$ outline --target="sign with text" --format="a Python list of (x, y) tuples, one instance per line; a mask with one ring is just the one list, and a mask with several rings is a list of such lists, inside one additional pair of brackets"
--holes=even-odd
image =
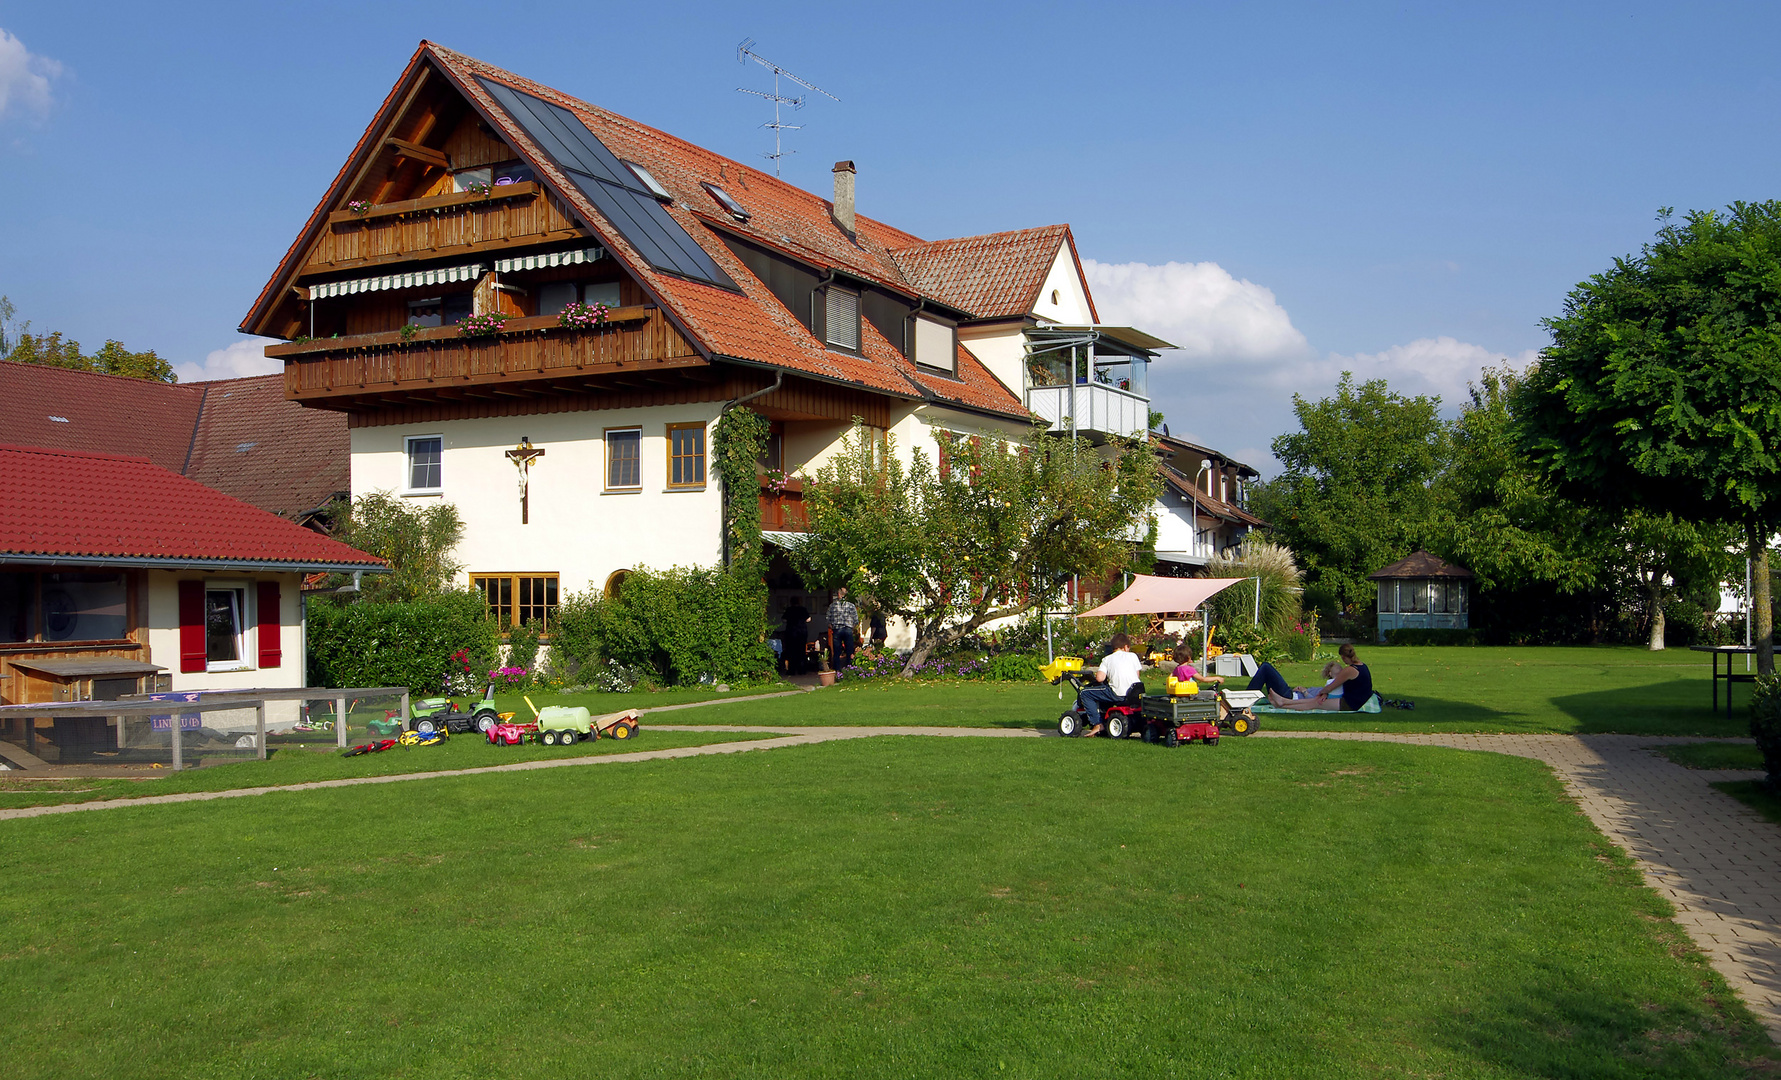
[[(202, 695), (198, 692), (184, 692), (182, 693), (162, 693), (147, 695), (147, 700), (197, 702)], [(193, 714), (181, 714), (179, 718), (179, 728), (183, 731), (200, 729), (203, 714)], [(151, 730), (170, 730), (172, 725), (172, 715), (150, 715)]]

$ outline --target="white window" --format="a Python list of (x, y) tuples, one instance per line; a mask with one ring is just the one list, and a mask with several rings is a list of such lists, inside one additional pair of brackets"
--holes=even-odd
[(247, 599), (249, 591), (245, 583), (221, 582), (207, 582), (205, 594), (206, 671), (245, 670), (253, 666), (247, 660), (246, 630), (248, 623)]
[(605, 491), (633, 491), (641, 488), (641, 430), (634, 428), (624, 429), (606, 429), (605, 434), (607, 457), (607, 471)]
[(950, 324), (919, 316), (915, 319), (915, 361), (922, 366), (956, 373), (957, 354), (954, 329)]
[(852, 351), (858, 351), (860, 347), (860, 317), (859, 294), (854, 291), (832, 285), (825, 290), (825, 337), (828, 344)]
[(438, 494), (442, 492), (442, 452), (443, 440), (441, 435), (409, 436), (405, 439), (407, 494)]

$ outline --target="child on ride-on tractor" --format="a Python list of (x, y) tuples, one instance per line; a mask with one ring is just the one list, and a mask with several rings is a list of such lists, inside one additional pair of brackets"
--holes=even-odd
[(1128, 635), (1117, 632), (1110, 641), (1111, 650), (1104, 657), (1095, 674), (1095, 682), (1082, 688), (1078, 694), (1078, 700), (1086, 711), (1091, 727), (1085, 734), (1090, 737), (1098, 735), (1103, 728), (1102, 710), (1110, 705), (1127, 704), (1128, 694), (1136, 687), (1141, 687), (1140, 663), (1138, 657), (1131, 651)]

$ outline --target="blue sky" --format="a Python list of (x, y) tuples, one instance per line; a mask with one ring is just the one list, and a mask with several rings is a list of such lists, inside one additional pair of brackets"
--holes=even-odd
[(735, 157), (765, 165), (767, 105), (734, 89), (770, 86), (766, 72), (736, 63), (739, 40), (836, 94), (797, 113), (785, 178), (826, 192), (833, 160), (859, 162), (859, 210), (929, 239), (1069, 221), (1093, 276), (1104, 319), (1131, 322), (1187, 346), (1158, 365), (1152, 389), (1172, 428), (1272, 470), (1266, 447), (1291, 424), (1290, 395), (1323, 396), (1345, 368), (1454, 403), (1482, 363), (1530, 360), (1569, 287), (1651, 236), (1657, 207), (1702, 208), (1781, 195), (1775, 63), (1781, 7), (1754, 4), (1204, 5), (844, 5), (504, 4), (58, 4), (0, 2), (0, 284), (35, 330), (60, 329), (92, 349), (109, 337), (161, 352), (192, 378), (263, 370), (234, 329), (420, 39), (436, 40)]

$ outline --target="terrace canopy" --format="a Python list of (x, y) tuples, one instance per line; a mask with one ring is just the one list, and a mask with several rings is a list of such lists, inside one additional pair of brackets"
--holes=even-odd
[(1083, 612), (1082, 616), (1105, 617), (1132, 614), (1152, 614), (1195, 611), (1212, 596), (1233, 585), (1251, 580), (1247, 578), (1177, 578), (1135, 574), (1130, 584), (1122, 593), (1090, 611)]

